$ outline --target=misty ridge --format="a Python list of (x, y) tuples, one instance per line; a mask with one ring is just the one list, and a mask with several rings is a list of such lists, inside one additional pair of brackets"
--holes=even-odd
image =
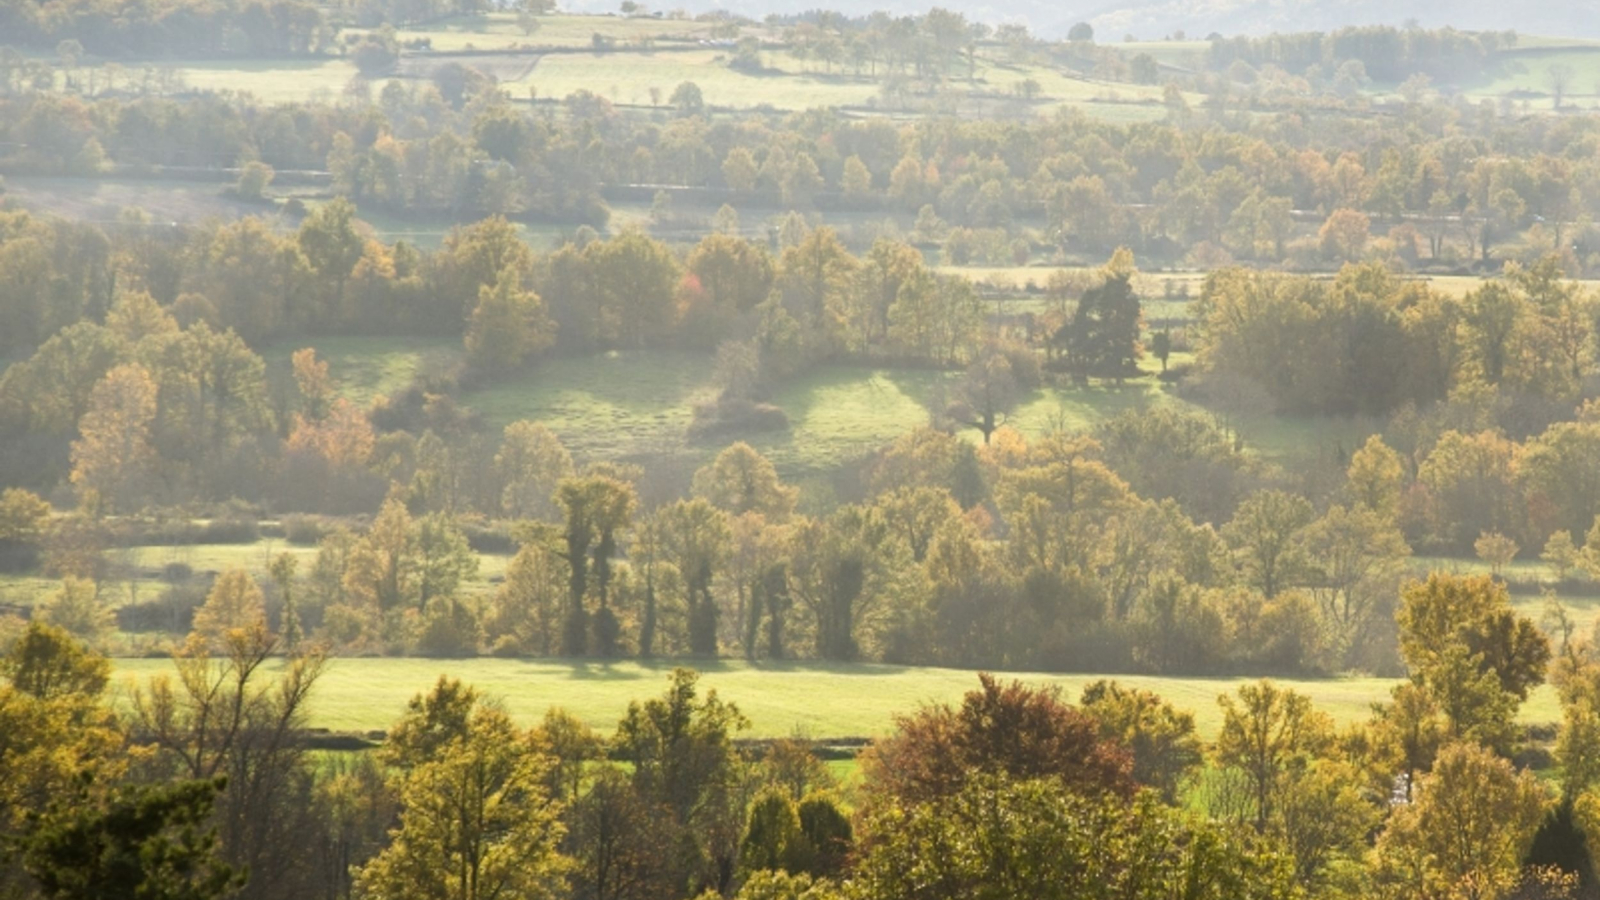
[[(1098, 2), (1090, 0), (997, 3), (956, 0), (940, 5), (988, 25), (1022, 24), (1044, 39), (1064, 39), (1076, 22), (1088, 22), (1103, 41), (1116, 41), (1129, 34), (1138, 40), (1157, 40), (1181, 35), (1198, 40), (1214, 34), (1260, 36), (1275, 33), (1331, 31), (1354, 26), (1382, 25), (1401, 27), (1411, 22), (1426, 28), (1452, 27), (1464, 31), (1515, 31), (1559, 37), (1600, 37), (1600, 4), (1592, 0), (1542, 0), (1512, 4), (1490, 0), (1402, 0), (1393, 3), (1380, 0), (1133, 0), (1126, 2)], [(762, 0), (758, 2), (718, 2), (714, 0), (690, 0), (679, 5), (694, 13), (717, 11), (758, 19), (769, 15), (802, 16), (820, 6), (809, 0)], [(877, 3), (874, 8), (896, 15), (921, 15), (928, 4), (915, 0)], [(592, 0), (569, 0), (563, 8), (592, 13), (611, 13), (613, 4)], [(841, 9), (848, 15), (861, 15), (859, 9)]]

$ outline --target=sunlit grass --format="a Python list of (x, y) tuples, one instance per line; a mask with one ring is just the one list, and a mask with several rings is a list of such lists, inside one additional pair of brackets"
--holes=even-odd
[[(680, 664), (702, 669), (702, 686), (737, 704), (751, 722), (750, 737), (781, 737), (799, 731), (813, 738), (874, 737), (892, 731), (895, 715), (911, 713), (928, 702), (954, 702), (978, 684), (974, 671), (865, 664), (786, 663), (756, 664), (730, 660), (668, 662), (471, 659), (452, 660), (406, 659), (339, 659), (331, 661), (312, 699), (310, 725), (344, 731), (385, 730), (403, 711), (405, 702), (443, 676), (458, 678), (501, 700), (517, 719), (530, 725), (552, 706), (564, 707), (593, 727), (610, 732), (631, 701), (655, 696), (664, 691), (671, 668)], [(1152, 690), (1196, 716), (1198, 730), (1209, 740), (1222, 723), (1216, 697), (1255, 679), (1116, 676), (1123, 684)], [(1315, 680), (1279, 679), (1278, 683), (1304, 694), (1342, 725), (1368, 717), (1372, 703), (1385, 701), (1395, 681), (1371, 678)], [(1013, 676), (1031, 684), (1059, 686), (1073, 703), (1085, 685), (1104, 676), (1019, 673)], [(1525, 723), (1557, 722), (1560, 709), (1549, 687), (1537, 690), (1521, 714)], [(171, 670), (171, 661), (155, 659), (116, 660), (117, 675), (144, 678)]]

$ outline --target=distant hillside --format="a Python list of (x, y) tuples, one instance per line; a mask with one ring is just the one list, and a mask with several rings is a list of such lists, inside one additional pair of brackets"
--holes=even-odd
[[(1536, 0), (1512, 4), (1499, 0), (1265, 0), (1015, 0), (1006, 3), (983, 0), (881, 0), (861, 6), (804, 0), (662, 0), (645, 4), (653, 9), (685, 8), (694, 13), (722, 9), (758, 19), (770, 13), (797, 14), (820, 8), (832, 8), (856, 15), (875, 8), (902, 15), (923, 13), (932, 5), (940, 5), (988, 23), (1025, 22), (1039, 37), (1062, 38), (1074, 22), (1090, 21), (1102, 41), (1116, 41), (1129, 33), (1141, 39), (1162, 38), (1180, 29), (1193, 38), (1213, 33), (1258, 35), (1272, 32), (1325, 31), (1348, 25), (1401, 24), (1412, 18), (1425, 27), (1451, 26), (1465, 30), (1514, 30), (1520, 33), (1600, 39), (1600, 0)], [(614, 0), (563, 0), (562, 8), (585, 12), (608, 12), (618, 8)]]

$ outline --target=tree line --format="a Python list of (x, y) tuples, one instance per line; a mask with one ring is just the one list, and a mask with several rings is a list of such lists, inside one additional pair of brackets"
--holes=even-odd
[(963, 263), (978, 232), (997, 230), (1007, 236), (983, 255), (994, 264), (1038, 252), (1107, 253), (1122, 244), (1160, 260), (1192, 259), (1208, 267), (1234, 259), (1316, 268), (1372, 257), (1403, 265), (1487, 265), (1497, 244), (1514, 259), (1556, 251), (1572, 273), (1592, 269), (1595, 239), (1588, 229), (1600, 192), (1585, 144), (1594, 129), (1592, 118), (1536, 119), (1509, 132), (1493, 108), (1418, 102), (1402, 113), (1411, 126), (1398, 139), (1384, 117), (1314, 114), (1292, 130), (1273, 126), (1271, 117), (1176, 111), (1168, 122), (1116, 126), (1082, 117), (1033, 123), (939, 118), (896, 124), (883, 119), (852, 120), (824, 110), (734, 123), (707, 113), (694, 85), (679, 85), (669, 113), (619, 113), (606, 98), (583, 91), (534, 113), (517, 107), (484, 75), (449, 64), (423, 84), (389, 81), (374, 99), (332, 106), (269, 106), (213, 95), (181, 103), (153, 97), (86, 99), (27, 88), (8, 75), (0, 131), (12, 166), (24, 171), (97, 173), (108, 164), (231, 167), (258, 163), (244, 192), (257, 195), (274, 170), (327, 171), (336, 190), (369, 207), (469, 216), (499, 213), (574, 223), (604, 224), (607, 213), (599, 191), (607, 184), (654, 184), (723, 191), (729, 202), (806, 210), (819, 202), (918, 216), (912, 235)]
[[(841, 786), (805, 737), (740, 743), (749, 720), (689, 670), (675, 670), (663, 695), (632, 703), (607, 735), (557, 707), (529, 726), (514, 721), (495, 700), (448, 676), (412, 699), (377, 749), (318, 762), (306, 726), (326, 662), (315, 647), (302, 646), (280, 670), (262, 664), (285, 647), (258, 603), (232, 620), (203, 616), (174, 661), (176, 672), (134, 685), (127, 703), (107, 701), (108, 662), (55, 626), (38, 622), (7, 632), (0, 699), (3, 884), (14, 897), (108, 896), (131, 888), (148, 897), (355, 897), (794, 898), (1138, 897), (1383, 897), (1576, 898), (1589, 888), (1596, 774), (1593, 645), (1564, 631), (1554, 643), (1509, 607), (1503, 586), (1490, 579), (1434, 575), (1405, 586), (1396, 617), (1408, 675), (1367, 718), (1340, 726), (1303, 695), (1264, 680), (1218, 696), (1219, 729), (1205, 740), (1192, 715), (1151, 692), (1104, 680), (1088, 685), (1075, 705), (1059, 692), (986, 676), (956, 704), (930, 704), (903, 715), (861, 755), (859, 786)], [(1549, 676), (1565, 716), (1554, 741), (1560, 779), (1544, 784), (1527, 765), (1544, 754), (1515, 723), (1520, 704)]]

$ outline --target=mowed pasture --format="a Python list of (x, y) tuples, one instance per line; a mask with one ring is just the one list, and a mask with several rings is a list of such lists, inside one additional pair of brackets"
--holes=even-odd
[[(552, 705), (564, 708), (598, 730), (609, 734), (631, 702), (661, 695), (671, 669), (681, 664), (702, 672), (701, 687), (737, 704), (752, 726), (743, 736), (762, 738), (803, 734), (815, 739), (882, 736), (893, 731), (895, 716), (912, 713), (926, 703), (958, 703), (963, 694), (979, 685), (975, 671), (873, 664), (757, 663), (729, 660), (637, 662), (483, 659), (353, 658), (330, 660), (313, 696), (308, 725), (316, 728), (360, 732), (386, 730), (403, 712), (408, 699), (429, 689), (441, 675), (456, 678), (501, 701), (520, 722), (533, 725)], [(1208, 740), (1214, 738), (1223, 720), (1216, 699), (1255, 679), (1235, 678), (1115, 676), (1123, 684), (1150, 690), (1195, 715), (1198, 732)], [(1305, 694), (1340, 725), (1369, 717), (1372, 704), (1386, 701), (1395, 681), (1373, 677), (1317, 680), (1273, 679), (1279, 684)], [(118, 659), (114, 668), (124, 698), (131, 684), (173, 671), (172, 661), (162, 659)], [(1084, 686), (1105, 676), (1071, 674), (999, 673), (1031, 684), (1059, 687), (1068, 701), (1076, 702)], [(1543, 724), (1559, 722), (1559, 706), (1551, 687), (1537, 689), (1520, 713), (1523, 723)], [(282, 664), (269, 663), (268, 674)]]

